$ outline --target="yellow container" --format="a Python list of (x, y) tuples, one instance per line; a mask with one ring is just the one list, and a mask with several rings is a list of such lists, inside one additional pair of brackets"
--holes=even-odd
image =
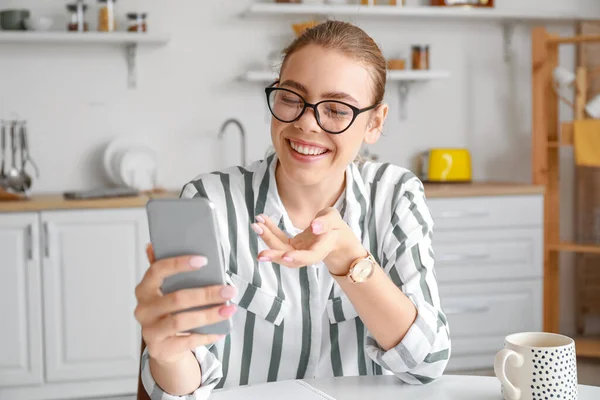
[(472, 182), (472, 168), (470, 152), (466, 149), (434, 148), (420, 154), (419, 161), (419, 168), (420, 179), (425, 182)]

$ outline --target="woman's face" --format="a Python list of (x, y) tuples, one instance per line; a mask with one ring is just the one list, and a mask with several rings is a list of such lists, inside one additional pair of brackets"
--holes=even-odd
[[(378, 140), (387, 112), (387, 106), (383, 105), (373, 110), (361, 113), (347, 130), (340, 134), (330, 134), (323, 130), (317, 123), (313, 109), (307, 108), (303, 115), (295, 122), (285, 123), (273, 118), (271, 126), (272, 141), (280, 162), (280, 167), (287, 178), (299, 185), (314, 185), (343, 172), (355, 158), (364, 142), (371, 144)], [(360, 108), (373, 106), (373, 84), (371, 76), (365, 66), (340, 52), (314, 45), (309, 45), (289, 56), (282, 71), (278, 87), (292, 90), (301, 96), (308, 102), (314, 104), (323, 100), (338, 100)]]

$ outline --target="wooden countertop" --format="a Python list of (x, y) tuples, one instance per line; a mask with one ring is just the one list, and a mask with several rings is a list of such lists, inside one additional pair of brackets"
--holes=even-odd
[(493, 196), (514, 195), (543, 195), (545, 190), (543, 186), (523, 183), (499, 182), (475, 182), (471, 183), (424, 183), (426, 198), (446, 198), (469, 197)]
[[(33, 195), (30, 199), (13, 201), (0, 201), (0, 212), (29, 212), (47, 210), (92, 209), (127, 208), (144, 207), (150, 198), (176, 198), (180, 192), (172, 191), (167, 191), (156, 194), (150, 194), (134, 197), (88, 200), (65, 200), (61, 194)], [(445, 184), (425, 183), (425, 190), (427, 198), (450, 198), (465, 197), (544, 194), (544, 187), (528, 184), (493, 182), (477, 182), (462, 184)]]

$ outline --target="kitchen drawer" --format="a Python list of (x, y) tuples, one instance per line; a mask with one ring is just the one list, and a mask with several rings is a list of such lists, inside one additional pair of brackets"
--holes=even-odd
[[(439, 285), (443, 310), (447, 316), (452, 344), (453, 366), (461, 365), (466, 368), (486, 368), (493, 365), (493, 357), (503, 346), (505, 336), (512, 333), (526, 331), (542, 331), (542, 279), (514, 282), (495, 282), (460, 284), (443, 284)], [(474, 365), (478, 363), (486, 365)]]
[(427, 200), (435, 225), (434, 230), (438, 231), (471, 228), (519, 227), (534, 227), (543, 225), (543, 195), (521, 195), (519, 196), (500, 196), (457, 198), (436, 198)]
[(541, 277), (543, 273), (543, 230), (539, 228), (527, 229), (501, 229), (476, 231), (472, 230), (460, 231), (451, 233), (446, 231), (434, 233), (433, 248), (435, 255), (435, 268), (439, 282), (454, 282), (477, 281), (489, 279), (516, 279)]

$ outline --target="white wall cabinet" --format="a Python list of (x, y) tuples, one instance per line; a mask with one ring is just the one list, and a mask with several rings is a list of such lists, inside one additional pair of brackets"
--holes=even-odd
[(2, 263), (0, 270), (0, 300), (2, 305), (0, 316), (6, 329), (0, 329), (0, 399), (41, 399), (77, 397), (132, 393), (136, 391), (140, 340), (139, 327), (133, 315), (136, 302), (134, 290), (148, 264), (144, 249), (149, 240), (145, 209), (141, 208), (123, 209), (47, 211), (34, 213), (0, 214), (0, 251)]

